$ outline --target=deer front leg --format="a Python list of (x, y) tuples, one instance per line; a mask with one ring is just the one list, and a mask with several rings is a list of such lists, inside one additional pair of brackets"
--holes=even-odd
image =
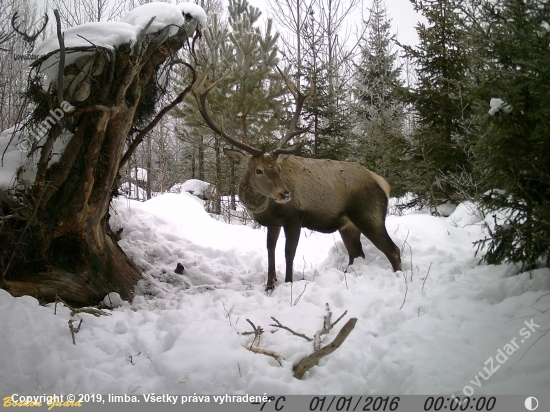
[(286, 238), (285, 251), (286, 269), (285, 282), (293, 282), (293, 262), (295, 255), (301, 231), (301, 224), (298, 222), (292, 222), (294, 223), (284, 226), (284, 230)]
[(275, 260), (275, 250), (278, 238), (280, 233), (281, 227), (268, 226), (267, 231), (267, 239), (268, 261), (268, 279), (266, 289), (266, 291), (273, 290), (275, 286), (276, 279)]

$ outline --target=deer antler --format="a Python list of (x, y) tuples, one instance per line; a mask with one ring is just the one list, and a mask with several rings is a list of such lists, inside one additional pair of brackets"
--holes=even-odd
[(218, 79), (205, 89), (204, 84), (211, 67), (208, 67), (197, 79), (190, 90), (196, 99), (199, 111), (207, 124), (212, 130), (233, 145), (247, 152), (255, 157), (261, 156), (265, 153), (265, 149), (263, 150), (257, 149), (237, 140), (226, 133), (221, 126), (220, 128), (209, 114), (206, 108), (206, 98), (209, 92), (213, 90), (221, 81), (225, 79), (225, 76)]
[(278, 144), (276, 149), (272, 152), (274, 155), (283, 154), (291, 154), (297, 151), (303, 143), (303, 141), (291, 147), (284, 149), (283, 147), (287, 144), (290, 139), (305, 133), (310, 130), (313, 124), (312, 120), (307, 127), (303, 129), (296, 129), (297, 124), (300, 117), (304, 102), (313, 95), (315, 88), (312, 81), (310, 88), (306, 94), (303, 94), (299, 89), (277, 65), (277, 69), (283, 78), (288, 88), (294, 97), (296, 106), (295, 110), (289, 129), (282, 140)]
[(25, 32), (20, 31), (18, 27), (16, 27), (16, 22), (19, 17), (17, 12), (15, 12), (13, 16), (11, 21), (13, 29), (19, 34), (20, 34), (27, 43), (31, 43), (35, 41), (40, 33), (44, 30), (49, 20), (49, 17), (45, 12), (44, 17), (44, 23), (40, 29), (35, 32), (31, 35), (30, 35)]

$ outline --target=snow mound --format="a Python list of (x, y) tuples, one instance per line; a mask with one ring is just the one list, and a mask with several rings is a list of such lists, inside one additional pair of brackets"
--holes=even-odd
[[(97, 46), (103, 47), (111, 49), (125, 43), (136, 40), (136, 27), (124, 22), (93, 22), (69, 28), (63, 31), (65, 47), (89, 47), (93, 44)], [(34, 49), (33, 54), (40, 56), (50, 53), (59, 49), (59, 44), (57, 36), (53, 35), (43, 41)], [(66, 65), (72, 64), (79, 57), (83, 55), (79, 53), (69, 53), (66, 57)]]
[(137, 167), (139, 168), (133, 169), (131, 171), (131, 177), (132, 179), (136, 179), (142, 182), (146, 182), (148, 179), (148, 173), (146, 169), (141, 168)]
[(202, 27), (205, 27), (207, 24), (207, 16), (204, 10), (198, 5), (194, 3), (188, 2), (184, 2), (176, 5), (184, 14), (190, 15), (197, 20), (198, 20)]
[(438, 206), (437, 207), (437, 212), (441, 215), (439, 216), (447, 217), (451, 215), (455, 210), (457, 206), (457, 205), (449, 201), (446, 201), (446, 202)]
[(206, 182), (196, 179), (190, 179), (180, 184), (176, 184), (170, 189), (170, 193), (189, 193), (197, 197), (204, 199), (209, 188), (211, 186), (210, 183)]
[(120, 295), (116, 292), (111, 292), (107, 295), (106, 295), (102, 301), (103, 306), (110, 308), (115, 308), (123, 305), (123, 301)]
[(147, 34), (154, 33), (168, 26), (173, 26), (170, 30), (171, 35), (175, 34), (185, 22), (182, 12), (177, 6), (168, 3), (158, 2), (153, 2), (144, 4), (135, 8), (126, 14), (120, 21), (129, 25), (140, 31), (145, 27), (152, 17), (156, 17), (155, 18), (146, 32)]
[(454, 211), (448, 218), (449, 222), (459, 227), (464, 227), (470, 225), (477, 225), (483, 222), (483, 219), (477, 203), (467, 201), (459, 204)]

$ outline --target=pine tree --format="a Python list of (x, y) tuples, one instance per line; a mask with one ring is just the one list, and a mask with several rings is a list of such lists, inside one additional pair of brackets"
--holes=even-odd
[(407, 186), (402, 177), (403, 163), (407, 142), (404, 137), (403, 126), (405, 121), (403, 106), (397, 89), (402, 85), (401, 70), (397, 62), (397, 51), (391, 47), (396, 37), (391, 34), (391, 21), (387, 16), (386, 8), (383, 0), (373, 0), (369, 19), (366, 23), (367, 35), (360, 45), (361, 49), (361, 58), (356, 70), (354, 93), (356, 100), (355, 112), (357, 120), (354, 156), (356, 160), (368, 168), (384, 176), (389, 182), (392, 187), (392, 192), (397, 195), (402, 194)]
[(234, 60), (227, 80), (233, 85), (234, 92), (228, 98), (232, 101), (233, 111), (232, 115), (238, 118), (240, 136), (243, 142), (247, 144), (258, 145), (262, 143), (262, 138), (269, 137), (279, 126), (279, 120), (282, 116), (281, 98), (286, 91), (282, 78), (275, 68), (278, 63), (278, 50), (277, 45), (278, 33), (272, 34), (272, 20), (268, 19), (264, 34), (256, 25), (261, 14), (258, 8), (251, 6), (247, 0), (229, 0), (229, 23), (232, 29), (228, 36), (234, 51)]
[(470, 71), (472, 64), (472, 47), (465, 36), (463, 18), (457, 10), (461, 0), (413, 0), (415, 10), (422, 12), (429, 23), (416, 26), (420, 44), (416, 47), (404, 46), (405, 53), (416, 64), (418, 84), (405, 94), (407, 101), (414, 107), (416, 127), (411, 136), (413, 161), (417, 169), (410, 174), (414, 179), (411, 183), (411, 190), (436, 213), (436, 206), (445, 200), (460, 201), (460, 192), (446, 177), (470, 171), (472, 166), (468, 154), (472, 145), (470, 127), (474, 114), (472, 102), (474, 97), (470, 90), (475, 82)]
[[(275, 68), (278, 63), (277, 33), (273, 33), (272, 21), (268, 20), (263, 31), (257, 26), (261, 13), (258, 8), (251, 6), (247, 0), (230, 0), (228, 8), (228, 19), (225, 23), (214, 14), (208, 27), (204, 31), (197, 61), (202, 70), (210, 67), (210, 81), (225, 77), (209, 95), (208, 100), (209, 110), (229, 134), (241, 139), (244, 143), (259, 147), (270, 140), (276, 140), (272, 137), (280, 127), (286, 106), (282, 98), (286, 91), (283, 80)], [(215, 183), (217, 198), (228, 191), (234, 200), (236, 184), (234, 166), (222, 160), (221, 150), (225, 144), (224, 140), (210, 130), (198, 112), (194, 100), (190, 97), (184, 106), (175, 114), (185, 119), (185, 137), (196, 142), (199, 164), (199, 178)], [(205, 170), (204, 165), (208, 157), (212, 158), (214, 173), (209, 173)], [(183, 88), (189, 81), (189, 75), (182, 75), (183, 81), (178, 87)], [(214, 203), (213, 212), (219, 212), (219, 201)]]
[[(213, 183), (212, 200), (208, 203), (209, 211), (219, 214), (221, 209), (220, 199), (229, 183), (222, 181), (224, 175), (231, 175), (231, 171), (224, 173), (224, 166), (220, 152), (220, 138), (207, 127), (197, 109), (194, 99), (188, 95), (187, 101), (174, 110), (173, 116), (179, 119), (183, 125), (178, 131), (179, 138), (188, 145), (188, 150), (192, 165), (192, 173), (190, 177)], [(196, 52), (197, 70), (205, 70), (209, 66), (213, 77), (218, 78), (226, 74), (234, 62), (234, 50), (228, 38), (229, 32), (228, 24), (220, 18), (216, 12), (209, 16), (209, 24), (203, 31), (200, 46)], [(210, 100), (213, 105), (212, 112), (221, 115), (229, 110), (224, 96), (229, 93), (231, 87), (228, 82), (223, 82), (211, 93)], [(179, 91), (185, 88), (192, 81), (188, 68), (182, 68), (180, 72), (181, 76), (176, 82), (175, 88)], [(228, 120), (223, 126), (233, 129), (234, 125)], [(193, 60), (190, 54), (189, 60)]]
[(488, 213), (493, 216), (495, 225), (491, 237), (478, 244), (486, 247), (484, 258), (488, 263), (511, 262), (522, 262), (527, 269), (532, 269), (544, 258), (543, 264), (549, 266), (550, 234), (550, 69), (550, 26), (550, 5), (540, 0), (503, 0), (496, 2), (485, 2), (477, 10), (481, 24), (473, 26), (478, 29), (472, 33), (484, 54), (486, 65), (486, 77), (482, 88), (485, 94), (484, 107), (488, 108), (489, 98), (494, 98), (491, 113), (486, 115), (486, 127), (477, 147), (480, 161), (478, 166), (482, 173), (484, 188), (490, 191), (481, 200)]
[(304, 117), (307, 122), (313, 122), (312, 137), (306, 144), (303, 150), (304, 154), (310, 157), (337, 160), (348, 160), (350, 156), (350, 145), (352, 130), (354, 124), (353, 119), (350, 115), (350, 100), (344, 97), (350, 95), (348, 83), (335, 81), (333, 85), (329, 85), (329, 67), (321, 62), (317, 67), (309, 61), (305, 61), (304, 66), (305, 70), (310, 74), (315, 86), (315, 93), (312, 98), (306, 101), (304, 108)]

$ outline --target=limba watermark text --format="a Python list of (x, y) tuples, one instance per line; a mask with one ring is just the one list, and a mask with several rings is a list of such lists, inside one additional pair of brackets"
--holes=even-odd
[(21, 140), (18, 145), (20, 150), (27, 153), (32, 147), (33, 139), (37, 142), (41, 140), (49, 131), (50, 129), (64, 117), (66, 113), (71, 113), (76, 109), (69, 102), (63, 101), (59, 107), (49, 111), (50, 116), (48, 116), (41, 122), (33, 128), (29, 128), (29, 135)]

